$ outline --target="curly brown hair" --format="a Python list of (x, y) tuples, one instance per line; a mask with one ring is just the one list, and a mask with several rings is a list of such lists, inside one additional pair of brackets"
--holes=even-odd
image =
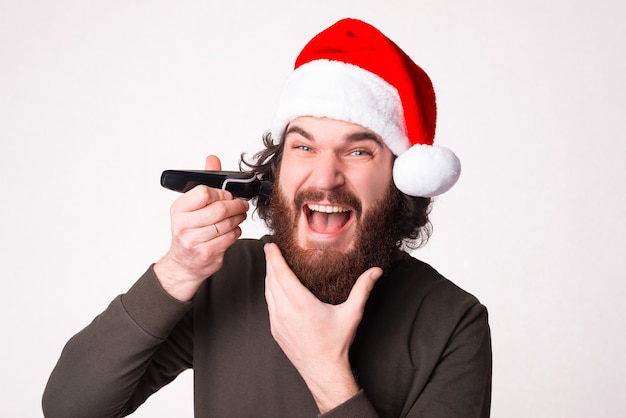
[[(397, 248), (416, 249), (426, 244), (432, 233), (432, 225), (429, 220), (429, 215), (431, 208), (431, 198), (417, 197), (408, 195), (400, 191), (392, 184), (401, 201), (398, 215), (398, 225)], [(256, 173), (260, 179), (275, 182), (278, 177), (284, 148), (284, 141), (275, 144), (269, 131), (263, 134), (262, 140), (265, 148), (254, 155), (251, 162), (246, 159), (245, 153), (241, 153), (239, 168), (243, 170), (244, 166)], [(265, 222), (269, 229), (273, 230), (270, 213), (270, 197), (258, 196), (252, 199), (252, 203), (256, 205), (256, 211), (261, 219)]]

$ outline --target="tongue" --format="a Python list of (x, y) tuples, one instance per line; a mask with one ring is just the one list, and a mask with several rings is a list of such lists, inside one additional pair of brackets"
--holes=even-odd
[(312, 230), (319, 233), (333, 233), (341, 229), (345, 225), (349, 218), (349, 212), (333, 213), (325, 213), (314, 211), (310, 214), (309, 220), (309, 224)]

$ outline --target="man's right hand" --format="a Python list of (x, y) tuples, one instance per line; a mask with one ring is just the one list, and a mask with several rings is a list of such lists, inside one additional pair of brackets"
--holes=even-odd
[[(233, 198), (230, 192), (205, 186), (197, 186), (177, 199), (172, 206), (170, 211), (172, 231), (172, 240), (169, 252), (154, 265), (154, 270), (163, 288), (173, 297), (182, 301), (190, 300), (205, 279), (221, 268), (225, 251), (241, 236), (240, 224), (245, 220), (249, 205), (247, 201)], [(217, 156), (207, 156), (205, 170), (221, 170), (221, 164)]]

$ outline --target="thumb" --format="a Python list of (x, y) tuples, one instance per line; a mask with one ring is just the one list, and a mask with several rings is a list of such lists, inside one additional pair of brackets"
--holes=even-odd
[(208, 155), (205, 160), (205, 170), (210, 171), (217, 171), (221, 170), (221, 164), (220, 160), (217, 156), (213, 155)]
[(355, 309), (362, 313), (368, 298), (376, 282), (382, 275), (382, 269), (378, 267), (372, 267), (364, 272), (357, 280), (354, 285), (346, 302), (345, 303), (350, 305)]

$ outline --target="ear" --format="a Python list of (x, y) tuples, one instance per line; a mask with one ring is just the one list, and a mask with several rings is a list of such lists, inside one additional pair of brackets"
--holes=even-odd
[(206, 157), (205, 162), (205, 170), (210, 171), (217, 171), (221, 170), (221, 163), (218, 157), (214, 155), (210, 155)]

